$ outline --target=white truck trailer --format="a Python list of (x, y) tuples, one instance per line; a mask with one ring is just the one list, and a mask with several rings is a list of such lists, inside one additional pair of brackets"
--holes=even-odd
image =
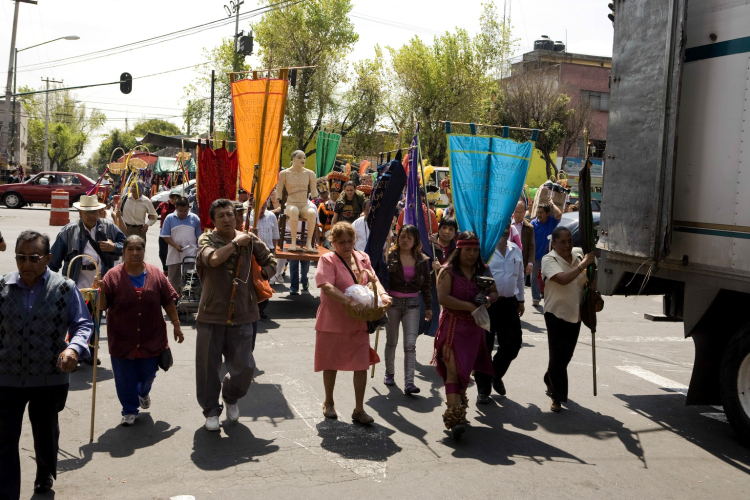
[(613, 0), (615, 11), (611, 95), (599, 243), (603, 255), (599, 270), (599, 287), (604, 294), (664, 294), (664, 313), (667, 318), (684, 322), (684, 333), (695, 341), (695, 360), (687, 398), (687, 405), (723, 405), (728, 420), (742, 441), (750, 445), (750, 2), (743, 0)]

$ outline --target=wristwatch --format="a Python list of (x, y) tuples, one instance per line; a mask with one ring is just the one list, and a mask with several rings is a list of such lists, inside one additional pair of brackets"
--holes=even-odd
[(234, 246), (237, 251), (239, 251), (239, 247), (238, 243), (234, 240), (231, 241), (231, 242)]

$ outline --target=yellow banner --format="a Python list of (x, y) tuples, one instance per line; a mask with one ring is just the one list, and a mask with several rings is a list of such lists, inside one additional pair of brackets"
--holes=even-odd
[(252, 185), (255, 164), (260, 164), (259, 181), (255, 191), (256, 195), (254, 206), (256, 219), (252, 225), (256, 225), (260, 206), (270, 195), (278, 180), (282, 139), (283, 124), (289, 83), (287, 79), (272, 79), (265, 78), (253, 80), (241, 80), (232, 83), (232, 94), (241, 186), (249, 192)]

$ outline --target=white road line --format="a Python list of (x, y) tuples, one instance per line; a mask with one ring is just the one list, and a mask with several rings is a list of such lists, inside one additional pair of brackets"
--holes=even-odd
[[(672, 392), (676, 392), (687, 396), (688, 387), (680, 383), (654, 373), (637, 366), (616, 366), (617, 369), (631, 374), (637, 376), (654, 384), (661, 388)], [(701, 413), (702, 416), (718, 420), (726, 423), (727, 420), (722, 406), (711, 406), (715, 409), (719, 410), (719, 413)]]
[[(691, 340), (683, 337), (657, 337), (635, 336), (611, 336), (609, 337), (596, 337), (596, 342), (606, 342), (610, 341), (615, 342), (691, 342)], [(523, 335), (523, 339), (533, 341), (542, 342), (547, 340), (547, 335), (540, 335)], [(582, 334), (580, 338), (582, 340), (587, 340), (590, 338)]]

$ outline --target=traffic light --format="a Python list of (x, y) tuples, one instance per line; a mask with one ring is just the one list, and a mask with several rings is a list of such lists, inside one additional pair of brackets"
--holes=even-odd
[(296, 87), (297, 77), (297, 69), (295, 68), (290, 70), (290, 84), (292, 88)]
[(125, 94), (129, 94), (132, 89), (132, 76), (127, 72), (123, 72), (120, 77), (120, 89), (121, 93)]
[(252, 55), (253, 51), (253, 38), (252, 33), (247, 36), (240, 36), (239, 41), (238, 52), (246, 56)]
[(608, 3), (608, 6), (611, 11), (612, 12), (608, 14), (608, 16), (614, 27), (615, 19), (615, 8), (614, 3)]

